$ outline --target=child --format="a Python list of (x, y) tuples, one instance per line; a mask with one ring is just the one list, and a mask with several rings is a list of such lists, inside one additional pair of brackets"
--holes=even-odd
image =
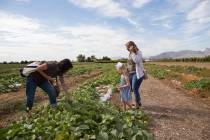
[(117, 85), (117, 88), (120, 92), (121, 101), (123, 102), (123, 106), (125, 111), (126, 111), (126, 104), (131, 110), (132, 106), (130, 104), (131, 99), (130, 84), (128, 76), (128, 73), (126, 68), (125, 65), (120, 62), (118, 62), (116, 66), (117, 72), (121, 75), (120, 78), (120, 83), (121, 84)]

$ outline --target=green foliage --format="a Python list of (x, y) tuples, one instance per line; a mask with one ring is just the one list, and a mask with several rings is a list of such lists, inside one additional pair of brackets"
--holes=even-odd
[[(158, 73), (157, 75), (159, 75), (159, 73), (156, 71), (162, 71), (160, 75), (162, 74), (163, 75), (167, 76), (168, 78), (171, 77), (175, 77), (173, 76), (177, 74), (177, 73), (180, 74), (182, 73), (195, 75), (201, 77), (210, 77), (210, 70), (205, 68), (198, 68), (194, 66), (182, 66), (178, 65), (168, 66), (162, 65), (150, 64), (146, 64), (145, 67), (149, 73)], [(164, 71), (166, 72), (163, 72)]]
[(97, 65), (93, 63), (92, 64), (88, 64), (76, 65), (72, 68), (74, 69), (72, 69), (67, 73), (70, 75), (74, 75), (74, 76), (83, 74), (93, 72), (91, 71), (102, 70), (100, 69), (104, 66), (100, 65)]
[(200, 90), (201, 91), (210, 91), (210, 79), (202, 79), (200, 80), (196, 80), (189, 82), (184, 85), (186, 89), (194, 89), (195, 88)]
[(21, 77), (17, 74), (13, 73), (9, 74), (4, 74), (3, 76), (3, 73), (0, 77), (0, 93), (5, 93), (9, 92), (18, 91), (19, 89), (19, 87), (15, 85), (17, 84), (21, 84), (23, 83), (25, 79)]
[(206, 56), (204, 57), (197, 57), (183, 58), (175, 59), (171, 58), (167, 58), (156, 60), (154, 61), (167, 62), (210, 62), (210, 56)]
[(153, 64), (147, 65), (149, 64), (145, 65), (147, 72), (153, 76), (154, 77), (160, 79), (165, 79), (168, 74), (168, 72), (164, 69), (163, 69), (157, 65)]
[(20, 76), (19, 73), (19, 68), (23, 67), (24, 66), (26, 65), (24, 64), (25, 65), (21, 64), (0, 64), (0, 94), (3, 93), (11, 92), (16, 91), (20, 90), (18, 89), (20, 88), (16, 86), (16, 84), (20, 84), (25, 85), (23, 84), (25, 80), (25, 79)]
[(114, 106), (108, 103), (101, 103), (98, 98), (95, 88), (99, 85), (104, 84), (110, 84), (114, 85), (119, 81), (119, 77), (111, 65), (104, 65), (103, 70), (104, 74), (96, 80), (84, 84), (79, 87), (72, 93), (73, 97), (73, 101), (68, 97), (63, 97), (59, 104), (57, 108), (43, 107), (39, 108), (29, 117), (25, 117), (19, 123), (14, 123), (6, 129), (1, 129), (0, 134), (2, 139), (8, 139), (39, 140), (75, 140), (82, 139), (86, 140), (90, 139), (107, 140), (117, 140), (121, 139), (130, 140), (136, 140), (141, 139), (147, 140), (154, 139), (152, 134), (148, 130), (148, 123), (149, 119), (147, 114), (142, 111), (132, 111), (122, 112)]
[(173, 66), (168, 66), (168, 69), (173, 70), (171, 71), (177, 72), (189, 74), (194, 74), (198, 75), (202, 73), (204, 71), (208, 69), (202, 68), (198, 68), (194, 66), (183, 66), (175, 65)]
[(159, 79), (165, 79), (165, 77), (167, 73), (165, 70), (159, 70), (161, 69), (157, 70), (153, 70), (151, 73), (153, 76)]
[(80, 54), (80, 55), (77, 56), (77, 61), (80, 62), (85, 62), (86, 59), (85, 55)]

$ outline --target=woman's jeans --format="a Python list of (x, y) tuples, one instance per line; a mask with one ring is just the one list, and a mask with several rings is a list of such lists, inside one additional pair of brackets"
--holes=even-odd
[[(26, 86), (26, 90), (27, 102), (26, 104), (27, 108), (32, 109), (34, 98), (34, 94), (35, 96), (36, 89), (38, 85), (37, 85), (33, 79), (33, 78), (34, 77), (30, 76), (28, 78), (27, 76)], [(50, 82), (46, 80), (47, 81), (43, 82), (40, 86), (39, 84), (39, 87), (42, 89), (48, 94), (50, 103), (52, 107), (56, 106), (57, 105), (56, 98), (56, 92), (54, 88), (50, 83)]]
[(137, 105), (141, 103), (141, 98), (139, 89), (143, 80), (144, 80), (144, 76), (143, 76), (139, 79), (137, 79), (137, 77), (136, 73), (133, 73), (129, 74), (129, 79), (131, 87), (131, 90), (134, 91), (135, 98), (136, 102)]

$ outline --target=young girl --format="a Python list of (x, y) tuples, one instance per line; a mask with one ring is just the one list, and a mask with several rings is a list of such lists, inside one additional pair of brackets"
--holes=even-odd
[(125, 66), (125, 65), (120, 62), (118, 62), (116, 66), (117, 72), (121, 75), (120, 78), (120, 83), (121, 84), (117, 85), (117, 87), (120, 92), (121, 101), (123, 102), (123, 106), (125, 111), (126, 111), (126, 104), (131, 110), (132, 106), (130, 104), (131, 99), (130, 84), (127, 70)]

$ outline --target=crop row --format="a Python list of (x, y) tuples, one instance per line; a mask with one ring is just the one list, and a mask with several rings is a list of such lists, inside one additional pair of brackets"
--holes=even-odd
[(0, 130), (1, 138), (10, 139), (24, 139), (33, 140), (37, 139), (52, 140), (52, 139), (61, 140), (70, 139), (68, 140), (87, 139), (110, 140), (126, 139), (130, 140), (143, 139), (148, 140), (153, 139), (153, 135), (148, 131), (148, 123), (149, 119), (148, 115), (141, 111), (132, 111), (122, 112), (116, 107), (108, 103), (101, 103), (99, 100), (98, 95), (95, 88), (102, 84), (110, 84), (115, 85), (118, 81), (118, 77), (116, 73), (112, 70), (107, 71), (109, 67), (104, 67), (105, 73), (101, 76), (91, 82), (87, 82), (79, 87), (70, 94), (73, 96), (67, 96), (63, 97), (57, 108), (51, 109), (53, 108), (47, 107), (37, 108), (35, 112), (30, 117), (26, 117), (22, 119), (22, 121), (13, 124), (7, 128)]
[(9, 74), (4, 74), (3, 76), (3, 73), (0, 77), (0, 93), (4, 93), (18, 91), (19, 89), (23, 84), (25, 79), (21, 77), (16, 73), (11, 73)]
[[(20, 88), (25, 86), (25, 78), (22, 78), (19, 74), (19, 68), (23, 65), (5, 64), (0, 64), (1, 68), (3, 69), (0, 74), (0, 94), (2, 93), (15, 92), (19, 90)], [(74, 76), (80, 75), (83, 74), (88, 74), (96, 70), (101, 70), (102, 67), (98, 64), (84, 64), (80, 65), (76, 64), (73, 69), (68, 72), (69, 75)]]

